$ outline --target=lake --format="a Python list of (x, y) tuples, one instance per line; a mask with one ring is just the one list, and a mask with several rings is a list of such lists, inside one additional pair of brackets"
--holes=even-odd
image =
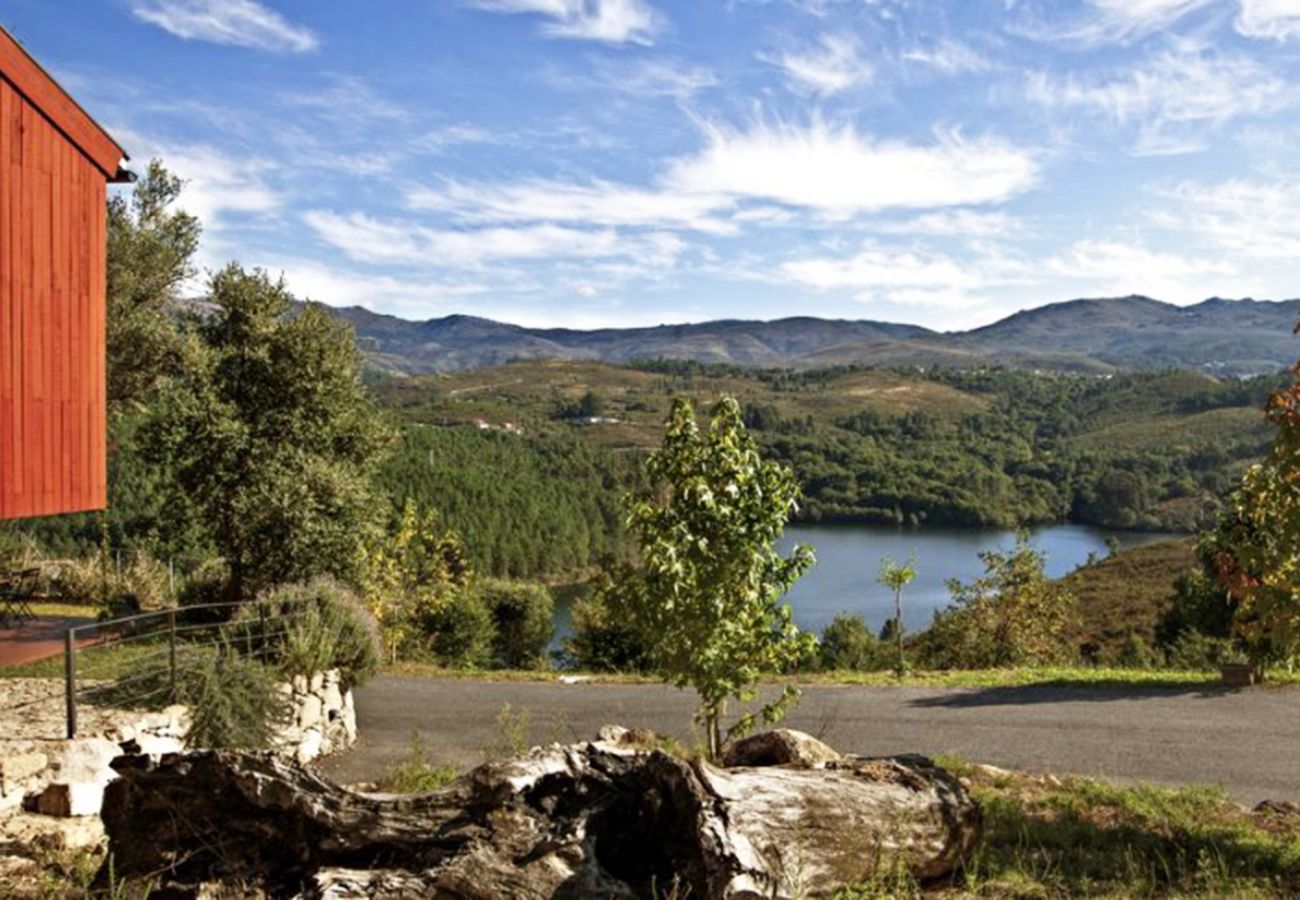
[[(900, 528), (895, 526), (850, 524), (789, 526), (780, 546), (785, 553), (797, 542), (813, 546), (818, 561), (787, 596), (799, 627), (818, 632), (839, 612), (861, 614), (876, 632), (892, 614), (892, 595), (874, 581), (884, 556), (901, 562), (913, 555), (918, 575), (903, 593), (903, 619), (909, 631), (928, 627), (934, 610), (947, 606), (951, 598), (945, 582), (953, 577), (966, 582), (984, 573), (978, 555), (981, 551), (1012, 548), (1016, 537), (1013, 530), (990, 528)], [(1069, 573), (1086, 561), (1090, 553), (1107, 556), (1106, 537), (1114, 537), (1122, 547), (1132, 547), (1177, 537), (1171, 534), (1109, 531), (1088, 526), (1063, 524), (1031, 529), (1032, 543), (1046, 554), (1046, 572), (1053, 579)], [(557, 609), (557, 641), (570, 632), (569, 609)]]

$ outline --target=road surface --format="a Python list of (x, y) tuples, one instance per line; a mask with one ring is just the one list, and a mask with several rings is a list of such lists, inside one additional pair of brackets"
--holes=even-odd
[[(907, 687), (811, 686), (784, 724), (818, 735), (841, 751), (875, 755), (912, 751), (928, 754), (955, 753), (971, 760), (1019, 770), (1098, 776), (1124, 781), (1219, 784), (1244, 804), (1266, 799), (1300, 801), (1300, 690), (1275, 687), (1236, 692), (1202, 684), (1179, 687), (1039, 686), (959, 689)], [(526, 683), (382, 676), (356, 692), (360, 737), (357, 747), (324, 763), (326, 773), (345, 783), (377, 780), (389, 765), (407, 756), (416, 731), (434, 761), (466, 768), (482, 761), (484, 749), (502, 741), (496, 721), (504, 704), (530, 717), (529, 740), (536, 743), (588, 739), (605, 723), (647, 727), (689, 743), (698, 741), (690, 723), (694, 695), (661, 685)]]

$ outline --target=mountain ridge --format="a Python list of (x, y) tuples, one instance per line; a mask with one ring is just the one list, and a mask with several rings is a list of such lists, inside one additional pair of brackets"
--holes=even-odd
[(325, 307), (353, 327), (373, 366), (398, 374), (427, 374), (496, 365), (519, 359), (588, 360), (621, 363), (650, 359), (675, 359), (746, 366), (808, 368), (843, 364), (949, 366), (997, 365), (1095, 373), (1153, 367), (1196, 368), (1234, 376), (1274, 370), (1290, 365), (1300, 353), (1292, 333), (1300, 311), (1300, 300), (1210, 299), (1182, 307), (1138, 294), (1121, 297), (1072, 299), (1019, 311), (988, 325), (963, 331), (941, 332), (906, 323), (794, 316), (771, 320), (728, 319), (627, 328), (533, 328), (460, 313), (418, 322), (357, 307)]

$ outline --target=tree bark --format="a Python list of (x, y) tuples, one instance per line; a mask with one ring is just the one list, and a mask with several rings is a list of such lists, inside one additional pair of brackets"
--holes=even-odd
[(943, 877), (959, 865), (979, 834), (979, 809), (953, 777), (923, 757), (845, 758), (806, 735), (729, 751), (730, 761), (782, 761), (781, 765), (718, 766), (680, 759), (638, 743), (638, 735), (618, 729), (601, 732), (608, 740), (536, 749), (521, 759), (481, 766), (432, 794), (405, 797), (357, 793), (336, 786), (296, 763), (267, 754), (207, 750), (161, 758), (123, 757), (113, 764), (122, 777), (109, 786), (103, 813), (116, 878), (150, 878), (168, 896), (197, 896), (219, 884), (275, 897), (618, 898), (677, 896), (745, 900), (824, 896), (902, 864), (921, 880)]

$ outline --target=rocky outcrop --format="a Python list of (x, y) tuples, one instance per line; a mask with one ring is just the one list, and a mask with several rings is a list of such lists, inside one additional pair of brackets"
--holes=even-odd
[[(720, 767), (647, 748), (624, 733), (619, 739), (537, 749), (521, 759), (481, 766), (436, 793), (413, 797), (353, 793), (280, 756), (220, 751), (118, 759), (103, 814), (117, 877), (148, 877), (169, 896), (198, 896), (218, 885), (234, 883), (273, 896), (494, 898), (635, 897), (668, 895), (716, 898), (821, 897), (899, 864), (921, 879), (940, 877), (957, 867), (978, 836), (980, 811), (955, 778), (923, 757), (859, 758), (822, 751), (781, 764)], [(813, 746), (788, 732), (779, 745)]]

